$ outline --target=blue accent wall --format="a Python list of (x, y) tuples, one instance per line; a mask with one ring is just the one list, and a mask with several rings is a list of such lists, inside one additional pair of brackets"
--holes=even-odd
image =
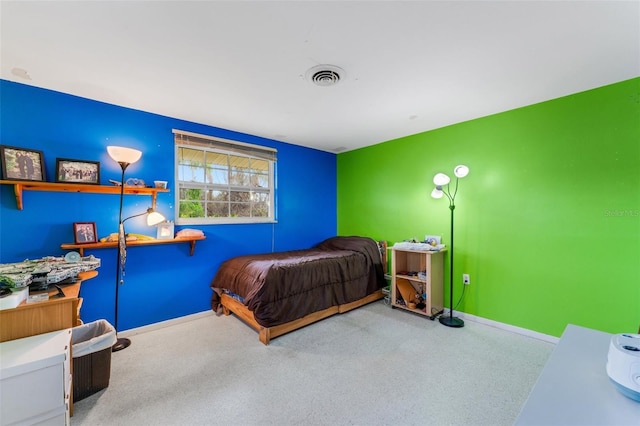
[[(0, 79), (0, 144), (44, 151), (46, 181), (55, 182), (56, 157), (101, 162), (101, 184), (109, 184), (108, 179), (120, 180), (121, 168), (107, 154), (106, 147), (113, 144), (142, 150), (142, 159), (126, 169), (126, 178), (137, 177), (150, 184), (155, 180), (168, 180), (171, 192), (158, 194), (157, 210), (175, 221), (174, 188), (174, 145), (172, 128), (276, 148), (278, 152), (276, 197), (277, 223), (269, 224), (189, 226), (204, 231), (207, 240), (197, 242), (194, 255), (190, 257), (188, 243), (128, 248), (125, 281), (119, 290), (119, 330), (125, 330), (210, 309), (210, 282), (222, 261), (237, 255), (306, 248), (336, 234), (336, 158), (334, 154), (232, 131), (121, 107)], [(119, 195), (28, 191), (23, 193), (24, 210), (17, 209), (13, 185), (0, 185), (0, 264), (51, 256), (62, 256), (67, 252), (59, 244), (73, 242), (72, 223), (77, 222), (95, 222), (100, 238), (117, 231)], [(103, 318), (114, 322), (116, 248), (85, 251), (101, 259), (98, 277), (84, 282), (81, 291), (83, 302), (81, 316), (85, 323)], [(123, 217), (143, 212), (151, 205), (151, 196), (125, 195)], [(126, 221), (127, 231), (155, 236), (156, 229), (147, 227), (142, 217)]]

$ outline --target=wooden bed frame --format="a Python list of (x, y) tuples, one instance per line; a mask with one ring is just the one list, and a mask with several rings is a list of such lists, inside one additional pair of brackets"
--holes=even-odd
[[(271, 339), (306, 326), (313, 323), (339, 313), (343, 313), (365, 305), (383, 298), (384, 296), (381, 288), (379, 290), (360, 299), (349, 303), (330, 307), (326, 309), (312, 313), (293, 321), (272, 327), (264, 327), (257, 323), (253, 314), (243, 303), (226, 294), (220, 295), (220, 302), (222, 306), (222, 313), (227, 316), (233, 313), (259, 333), (259, 339), (264, 345), (268, 345)], [(383, 270), (386, 274), (387, 268), (387, 248), (386, 241), (379, 241), (378, 244), (382, 259)]]
[(225, 294), (221, 295), (221, 303), (223, 306), (223, 314), (228, 315), (232, 312), (259, 333), (259, 339), (263, 344), (268, 345), (271, 339), (303, 327), (338, 313), (343, 313), (356, 308), (380, 299), (384, 297), (382, 290), (378, 290), (362, 299), (346, 304), (330, 307), (324, 310), (315, 312), (293, 321), (273, 327), (263, 327), (256, 322), (253, 314), (245, 305), (233, 298)]

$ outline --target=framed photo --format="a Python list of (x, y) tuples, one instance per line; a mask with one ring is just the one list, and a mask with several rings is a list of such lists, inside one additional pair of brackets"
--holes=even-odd
[(98, 241), (95, 222), (75, 222), (73, 225), (74, 236), (75, 244), (96, 243)]
[(8, 146), (0, 145), (0, 158), (2, 170), (2, 175), (3, 179), (12, 180), (45, 181), (45, 177), (44, 156), (42, 151)]
[(166, 221), (157, 225), (157, 239), (161, 240), (166, 239), (174, 239), (174, 223), (172, 222), (166, 222)]
[(100, 183), (100, 163), (95, 161), (76, 160), (70, 159), (57, 158), (56, 163), (56, 182), (65, 183), (93, 184), (98, 186)]

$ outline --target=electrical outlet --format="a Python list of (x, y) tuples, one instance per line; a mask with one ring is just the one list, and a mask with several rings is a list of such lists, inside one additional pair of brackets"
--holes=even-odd
[(470, 275), (468, 274), (463, 274), (463, 284), (465, 285), (469, 285), (470, 283)]

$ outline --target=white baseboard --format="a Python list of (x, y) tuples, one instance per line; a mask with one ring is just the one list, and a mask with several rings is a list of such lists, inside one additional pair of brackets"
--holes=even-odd
[[(555, 344), (559, 341), (558, 337), (548, 335), (523, 328), (503, 323), (458, 311), (454, 311), (454, 316), (467, 320), (501, 329), (518, 334), (544, 341)], [(134, 335), (151, 331), (194, 320), (215, 315), (213, 311), (209, 310), (201, 312), (140, 327), (122, 331), (117, 334), (121, 337), (129, 337)], [(449, 310), (445, 307), (443, 315), (448, 314)]]
[[(462, 312), (454, 311), (454, 316), (458, 317), (462, 319), (471, 321), (501, 329), (515, 333), (547, 342), (557, 344), (560, 339), (554, 336), (548, 335), (531, 330), (511, 325), (480, 317)], [(445, 308), (443, 315), (449, 313), (449, 309)]]
[(209, 316), (215, 315), (214, 311), (209, 310), (176, 318), (144, 326), (126, 330), (117, 333), (119, 337), (130, 337), (139, 334), (144, 333), (155, 330), (198, 319)]

